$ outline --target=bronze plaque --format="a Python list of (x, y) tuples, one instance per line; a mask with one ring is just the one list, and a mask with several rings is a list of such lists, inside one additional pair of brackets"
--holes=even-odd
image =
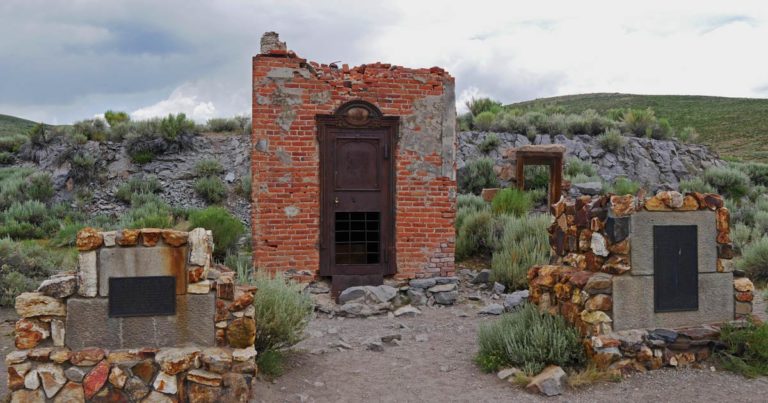
[(172, 276), (147, 276), (145, 277), (110, 277), (108, 282), (109, 290), (109, 317), (151, 316), (176, 315), (176, 279)]
[(698, 311), (698, 262), (697, 229), (696, 225), (653, 226), (654, 264), (654, 294), (655, 312)]

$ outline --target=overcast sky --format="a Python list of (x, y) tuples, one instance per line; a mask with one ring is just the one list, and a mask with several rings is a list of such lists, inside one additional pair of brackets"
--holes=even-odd
[(0, 113), (60, 124), (91, 117), (107, 109), (126, 110), (136, 119), (182, 111), (201, 122), (211, 117), (250, 113), (251, 57), (258, 52), (261, 33), (275, 30), (299, 56), (323, 63), (338, 61), (352, 65), (379, 61), (415, 67), (442, 66), (456, 77), (458, 104), (473, 96), (490, 96), (508, 103), (542, 97), (589, 92), (620, 92), (650, 94), (690, 94), (768, 98), (768, 2), (762, 1), (566, 1), (395, 0), (375, 1), (146, 0), (142, 1), (68, 0), (1, 0), (0, 5)]

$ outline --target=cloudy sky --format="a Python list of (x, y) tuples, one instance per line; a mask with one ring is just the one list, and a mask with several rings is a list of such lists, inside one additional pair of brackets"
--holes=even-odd
[(0, 5), (0, 112), (50, 123), (66, 123), (93, 116), (107, 109), (126, 110), (136, 119), (182, 111), (201, 122), (210, 117), (247, 114), (250, 108), (250, 64), (263, 31), (276, 31), (299, 56), (324, 63), (339, 61), (352, 65), (380, 61), (415, 67), (443, 66), (456, 77), (458, 104), (473, 96), (489, 96), (507, 102), (584, 92), (621, 92), (651, 94), (690, 94), (768, 98), (768, 3), (761, 1), (573, 1), (389, 0), (385, 1), (149, 0), (1, 0)]

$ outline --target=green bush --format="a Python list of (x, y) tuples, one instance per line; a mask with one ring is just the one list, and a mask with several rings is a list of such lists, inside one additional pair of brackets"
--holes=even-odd
[(531, 266), (548, 263), (550, 250), (547, 229), (551, 222), (550, 216), (543, 214), (531, 214), (522, 217), (506, 219), (497, 246), (492, 255), (491, 268), (494, 280), (512, 289), (522, 289), (527, 287), (527, 271)]
[(25, 196), (30, 199), (45, 202), (49, 201), (54, 195), (53, 183), (50, 174), (43, 172), (35, 172), (28, 177), (25, 192)]
[(235, 189), (240, 195), (249, 200), (251, 197), (252, 179), (250, 175), (242, 177), (239, 186)]
[(312, 300), (306, 295), (301, 292), (302, 288), (293, 282), (288, 282), (280, 276), (272, 278), (265, 274), (256, 274), (254, 285), (259, 289), (255, 294), (253, 305), (255, 309), (254, 318), (257, 324), (255, 346), (258, 352), (269, 351), (277, 351), (294, 345), (302, 339), (304, 330), (309, 321), (312, 310)]
[(495, 196), (492, 201), (492, 209), (494, 213), (501, 214), (510, 214), (519, 217), (527, 214), (533, 206), (533, 200), (529, 194), (516, 188), (506, 188), (500, 190)]
[(0, 165), (8, 165), (12, 164), (15, 160), (15, 158), (13, 154), (9, 152), (4, 151), (0, 151)]
[(659, 118), (656, 123), (653, 127), (649, 137), (659, 140), (666, 140), (671, 139), (674, 135), (674, 131), (669, 122), (667, 118)]
[(717, 354), (726, 369), (751, 378), (768, 375), (768, 324), (757, 324), (750, 321), (745, 324), (738, 326), (727, 324), (722, 327), (720, 339), (725, 344), (726, 348)]
[(476, 211), (488, 208), (488, 203), (481, 197), (477, 195), (471, 194), (459, 194), (457, 197), (457, 209), (467, 207), (471, 208)]
[(547, 202), (548, 194), (548, 190), (544, 188), (535, 188), (537, 189), (532, 189), (525, 191), (530, 197), (532, 201), (535, 205)]
[(21, 147), (24, 144), (28, 141), (28, 137), (23, 134), (12, 134), (10, 135), (4, 135), (0, 136), (0, 151), (6, 151), (4, 152), (14, 153), (18, 151)]
[(581, 174), (588, 176), (593, 176), (597, 174), (597, 170), (595, 166), (590, 162), (581, 160), (580, 158), (571, 157), (566, 160), (566, 163), (564, 169), (564, 174), (568, 177), (572, 177)]
[(538, 373), (548, 365), (555, 365), (566, 367), (582, 364), (585, 360), (584, 350), (579, 333), (567, 323), (561, 315), (551, 315), (545, 312), (540, 312), (534, 304), (528, 304), (513, 313), (503, 315), (496, 321), (481, 324), (478, 330), (478, 341), (479, 351), (475, 360), (485, 372), (492, 372), (506, 366), (514, 366), (522, 369), (527, 375), (532, 376)]
[(487, 154), (494, 150), (498, 148), (501, 143), (500, 139), (496, 133), (489, 133), (485, 138), (478, 146), (478, 148), (482, 153)]
[(216, 204), (225, 200), (227, 196), (227, 189), (224, 183), (218, 177), (205, 177), (195, 180), (194, 188), (198, 195), (210, 204)]
[(698, 143), (700, 136), (698, 132), (695, 128), (691, 127), (685, 127), (679, 131), (675, 133), (675, 137), (682, 143)]
[(634, 195), (637, 193), (640, 188), (639, 184), (624, 177), (617, 177), (611, 185), (606, 187), (605, 193), (609, 193), (617, 195), (625, 195), (629, 194)]
[(107, 110), (104, 114), (105, 119), (111, 128), (113, 128), (120, 124), (126, 123), (130, 121), (130, 117), (126, 112), (120, 111)]
[(80, 121), (73, 124), (73, 134), (76, 136), (84, 136), (86, 139), (101, 142), (107, 140), (107, 126), (105, 121), (100, 119), (89, 119)]
[(28, 134), (29, 138), (29, 141), (33, 146), (38, 147), (42, 146), (47, 143), (48, 139), (48, 129), (45, 124), (41, 123), (37, 123), (33, 128), (31, 128)]
[(242, 123), (234, 118), (212, 118), (207, 121), (207, 129), (212, 132), (235, 132), (243, 130)]
[(473, 98), (465, 103), (465, 105), (473, 116), (476, 116), (484, 112), (489, 112), (496, 113), (501, 110), (501, 103), (497, 101), (493, 100), (489, 98)]
[(528, 165), (524, 167), (525, 182), (524, 183), (525, 190), (535, 189), (540, 188), (548, 188), (549, 181), (550, 175), (550, 171), (548, 167), (540, 165)]
[(763, 236), (744, 247), (741, 259), (737, 261), (737, 265), (740, 269), (744, 270), (749, 278), (758, 283), (763, 284), (768, 283), (768, 237)]
[(32, 241), (15, 242), (7, 238), (0, 238), (0, 306), (12, 306), (17, 295), (23, 292), (34, 291), (42, 280), (62, 270), (72, 270), (76, 267), (74, 254), (67, 250), (60, 251), (40, 245)]
[(752, 183), (759, 185), (768, 186), (768, 164), (764, 163), (754, 162), (747, 162), (745, 163), (732, 163), (731, 166), (747, 174), (750, 179)]
[(745, 247), (749, 244), (755, 239), (759, 239), (760, 235), (756, 230), (742, 223), (737, 223), (732, 226), (731, 234), (733, 243), (735, 248), (738, 253), (743, 254)]
[(473, 256), (478, 256), (482, 254), (490, 252), (489, 238), (493, 222), (493, 217), (489, 211), (485, 210), (470, 212), (462, 219), (462, 223), (458, 230), (455, 247), (456, 259), (460, 261)]
[(490, 130), (491, 126), (494, 121), (495, 117), (494, 113), (488, 111), (484, 111), (479, 114), (474, 116), (473, 121), (473, 127), (478, 130), (482, 131), (486, 131)]
[(75, 183), (82, 184), (87, 183), (95, 177), (96, 171), (96, 159), (88, 153), (82, 152), (84, 153), (77, 153), (73, 155), (70, 161), (71, 167), (70, 172), (70, 176)]
[(265, 350), (267, 351), (260, 352), (257, 357), (256, 362), (258, 369), (258, 373), (264, 375), (269, 379), (273, 379), (282, 376), (284, 372), (284, 362), (285, 358), (282, 352), (277, 350)]
[(129, 204), (134, 194), (153, 194), (162, 192), (162, 187), (156, 176), (150, 175), (145, 176), (141, 175), (142, 176), (133, 176), (127, 181), (118, 186), (115, 196), (118, 199)]
[(132, 196), (131, 201), (131, 208), (125, 211), (121, 218), (120, 225), (121, 228), (171, 228), (175, 225), (174, 215), (171, 207), (154, 194), (145, 194), (137, 193)]
[(16, 240), (25, 239), (34, 239), (43, 238), (57, 231), (59, 226), (57, 218), (45, 204), (35, 200), (26, 200), (28, 201), (14, 203), (0, 214), (0, 237), (9, 237)]
[(653, 129), (656, 123), (656, 119), (654, 111), (650, 108), (644, 110), (640, 109), (629, 109), (624, 112), (622, 118), (622, 124), (627, 132), (629, 132), (638, 137), (649, 137), (653, 134)]
[(729, 167), (711, 167), (703, 172), (702, 179), (717, 190), (720, 194), (730, 198), (739, 199), (746, 195), (749, 189), (750, 181), (749, 177), (743, 172), (737, 169)]
[(154, 153), (149, 150), (142, 150), (129, 154), (133, 162), (140, 165), (146, 164), (153, 161), (155, 157)]
[(206, 159), (198, 162), (194, 167), (195, 173), (197, 177), (201, 177), (216, 176), (222, 173), (224, 170), (223, 166), (216, 160), (212, 159)]
[(193, 121), (187, 119), (185, 113), (180, 113), (176, 115), (170, 114), (160, 121), (159, 128), (163, 138), (172, 141), (176, 141), (181, 136), (185, 134), (191, 134), (194, 130), (195, 126)]
[(243, 233), (245, 229), (242, 223), (225, 209), (221, 207), (209, 207), (201, 210), (196, 210), (189, 213), (189, 217), (190, 225), (194, 228), (201, 227), (212, 231), (215, 245), (214, 256), (222, 260), (229, 252), (234, 250), (238, 239)]
[(459, 193), (467, 193), (480, 194), (483, 188), (495, 188), (499, 187), (499, 182), (493, 168), (494, 164), (493, 160), (486, 158), (482, 158), (468, 162), (466, 166), (459, 171), (458, 180)]
[(680, 192), (684, 193), (688, 192), (709, 193), (715, 193), (716, 189), (711, 186), (706, 182), (700, 178), (694, 178), (690, 180), (684, 180), (680, 181), (679, 186)]
[(613, 153), (617, 153), (625, 147), (628, 141), (627, 138), (622, 135), (619, 130), (615, 129), (609, 129), (599, 136), (598, 136), (597, 140), (601, 147), (605, 150)]

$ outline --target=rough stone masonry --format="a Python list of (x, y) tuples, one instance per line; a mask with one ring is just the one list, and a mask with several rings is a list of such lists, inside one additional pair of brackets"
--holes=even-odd
[(454, 230), (456, 182), (455, 157), (456, 153), (454, 79), (441, 68), (413, 69), (381, 63), (368, 64), (354, 67), (319, 64), (298, 57), (271, 33), (260, 54), (253, 58), (252, 224), (255, 266), (263, 270), (294, 271), (299, 278), (308, 279), (315, 277), (319, 268), (320, 212), (319, 154), (315, 117), (319, 114), (331, 114), (344, 103), (355, 100), (371, 102), (386, 116), (400, 116), (399, 137), (396, 141), (395, 188), (395, 244), (396, 278), (408, 278), (452, 275), (454, 270)]

